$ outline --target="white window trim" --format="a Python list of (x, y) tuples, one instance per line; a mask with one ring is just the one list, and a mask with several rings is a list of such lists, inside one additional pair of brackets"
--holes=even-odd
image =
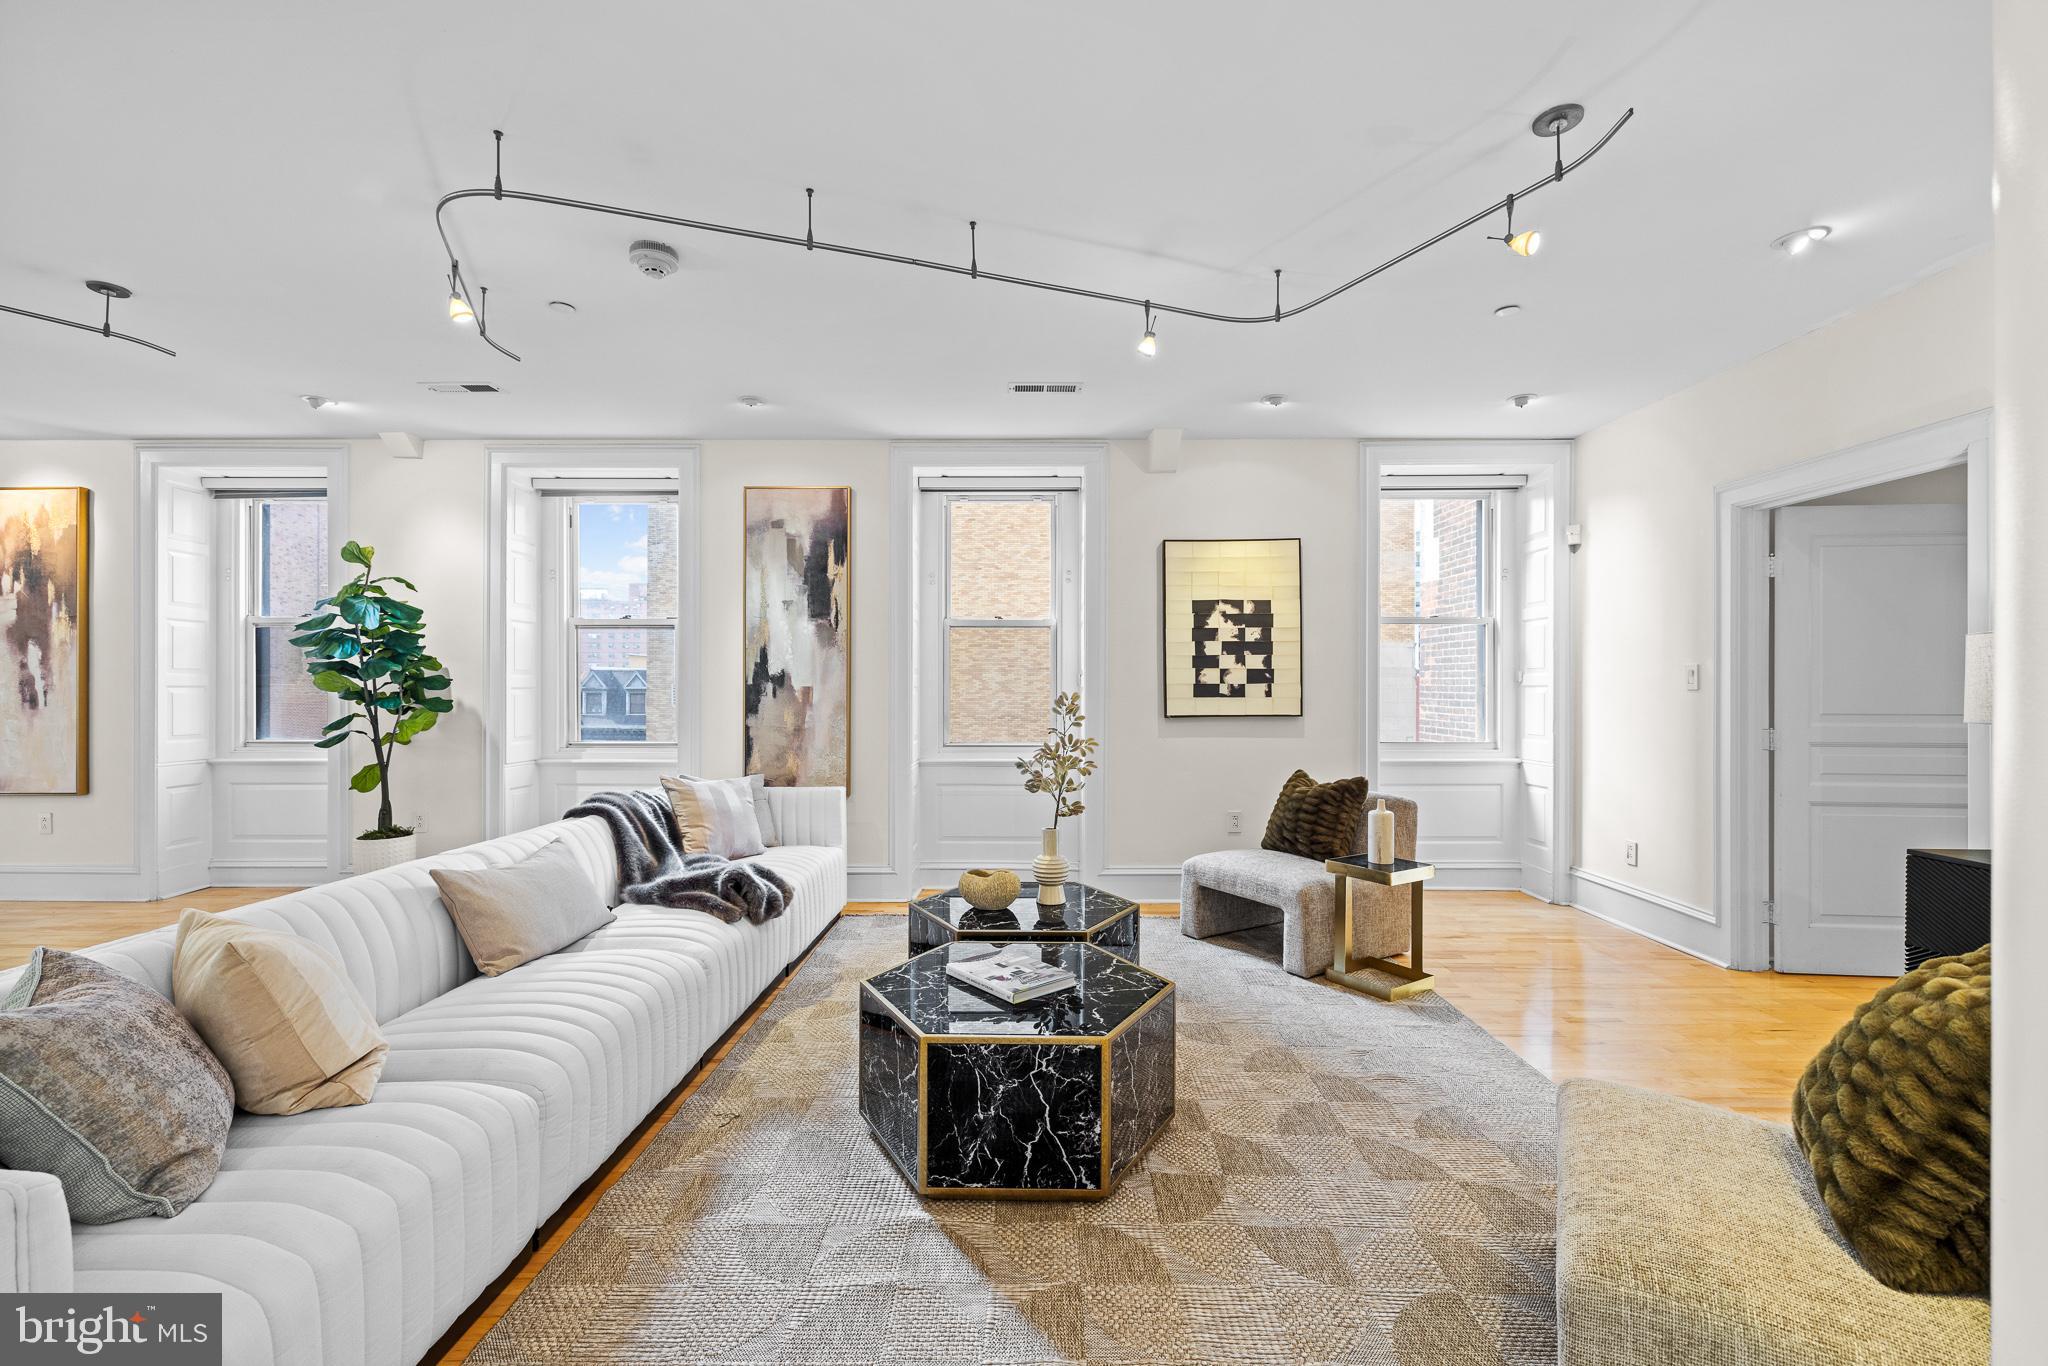
[[(1500, 491), (1448, 483), (1438, 488), (1416, 487), (1412, 481), (1403, 481), (1403, 488), (1381, 488), (1381, 500), (1477, 500), (1482, 502), (1485, 525), (1482, 535), (1481, 612), (1476, 615), (1380, 615), (1378, 626), (1484, 626), (1487, 664), (1482, 708), (1486, 736), (1476, 741), (1378, 740), (1380, 747), (1389, 758), (1448, 757), (1486, 758), (1501, 755), (1506, 743), (1505, 729), (1501, 723), (1504, 681), (1504, 645), (1499, 621), (1509, 567), (1501, 540), (1503, 523)], [(1376, 648), (1379, 632), (1375, 628), (1372, 637)], [(1372, 655), (1377, 670), (1377, 648)]]
[[(679, 495), (670, 493), (592, 493), (543, 500), (561, 505), (551, 509), (543, 527), (541, 554), (542, 584), (554, 586), (547, 600), (561, 626), (555, 630), (543, 630), (542, 675), (556, 693), (554, 740), (544, 751), (557, 760), (600, 761), (608, 755), (626, 760), (664, 757), (677, 752), (677, 743), (662, 741), (592, 741), (579, 738), (583, 716), (606, 714), (588, 712), (583, 705), (578, 631), (586, 628), (647, 630), (650, 634), (668, 632), (676, 657), (677, 723), (679, 734), (691, 695), (682, 670), (683, 591), (681, 564), (690, 557), (684, 539), (695, 530), (684, 523), (684, 505)], [(572, 614), (573, 606), (581, 601), (577, 581), (579, 556), (574, 547), (574, 514), (584, 503), (621, 502), (676, 502), (678, 513), (678, 617), (593, 618)]]
[[(303, 615), (268, 616), (257, 613), (261, 530), (254, 512), (261, 498), (218, 498), (215, 504), (218, 589), (216, 596), (216, 622), (227, 623), (227, 629), (217, 631), (217, 659), (219, 687), (215, 750), (218, 757), (304, 758), (317, 753), (316, 739), (259, 738), (256, 734), (255, 644), (259, 628), (295, 628)], [(328, 721), (341, 714), (330, 702)], [(333, 575), (331, 563), (327, 591), (331, 591)]]
[[(973, 753), (978, 757), (1029, 754), (1040, 741), (955, 741), (951, 739), (950, 692), (952, 631), (955, 627), (1048, 629), (1051, 633), (1053, 691), (1045, 698), (1048, 719), (1054, 695), (1069, 689), (1069, 658), (1073, 652), (1062, 626), (1066, 595), (1062, 589), (1072, 552), (1066, 547), (1060, 492), (1020, 488), (1015, 490), (943, 492), (939, 522), (939, 646), (943, 671), (938, 690), (940, 752)], [(1051, 615), (1037, 618), (981, 618), (952, 616), (951, 569), (952, 528), (951, 508), (954, 503), (981, 501), (1011, 502), (1034, 501), (1050, 505), (1051, 556), (1049, 594)]]

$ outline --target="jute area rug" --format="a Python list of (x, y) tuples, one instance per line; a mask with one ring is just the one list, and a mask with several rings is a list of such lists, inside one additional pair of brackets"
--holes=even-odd
[(857, 1111), (856, 983), (906, 956), (902, 916), (845, 918), (824, 939), (755, 1026), (608, 1193), (469, 1359), (474, 1363), (1357, 1362), (1434, 1366), (1554, 1360), (1554, 1115), (1551, 1083), (1434, 994), (1392, 1005), (1282, 972), (1270, 931), (1196, 942), (1168, 919), (1144, 922), (1143, 961), (1178, 984), (1177, 1113), (1115, 1195), (1103, 1201), (919, 1200), (883, 1155)]

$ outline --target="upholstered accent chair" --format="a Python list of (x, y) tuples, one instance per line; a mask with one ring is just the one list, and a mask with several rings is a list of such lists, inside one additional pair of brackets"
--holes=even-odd
[[(1286, 972), (1303, 977), (1317, 976), (1332, 966), (1337, 880), (1320, 861), (1274, 850), (1251, 848), (1200, 854), (1182, 864), (1180, 928), (1185, 936), (1205, 938), (1277, 922), (1282, 924), (1282, 962)], [(1410, 895), (1408, 887), (1381, 887), (1349, 878), (1354, 952), (1387, 959), (1408, 952)], [(1373, 791), (1367, 802), (1368, 812), (1383, 800), (1395, 819), (1397, 857), (1415, 859), (1419, 812), (1413, 799)], [(1362, 820), (1352, 844), (1354, 853), (1365, 853), (1365, 824)]]

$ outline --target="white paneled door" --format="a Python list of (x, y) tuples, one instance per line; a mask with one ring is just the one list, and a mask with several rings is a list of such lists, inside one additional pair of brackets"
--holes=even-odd
[(1960, 505), (1790, 507), (1776, 513), (1774, 664), (1773, 896), (1776, 908), (1775, 966), (1779, 972), (1890, 975), (1903, 971), (1904, 856), (1910, 847), (1957, 847), (1967, 843), (1967, 741), (1961, 715), (1966, 599), (1966, 529)]

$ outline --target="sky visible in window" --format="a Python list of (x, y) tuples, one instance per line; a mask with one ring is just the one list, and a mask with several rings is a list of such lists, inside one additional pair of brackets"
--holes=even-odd
[(643, 615), (647, 610), (649, 505), (643, 503), (583, 503), (578, 510), (579, 615), (598, 619)]

